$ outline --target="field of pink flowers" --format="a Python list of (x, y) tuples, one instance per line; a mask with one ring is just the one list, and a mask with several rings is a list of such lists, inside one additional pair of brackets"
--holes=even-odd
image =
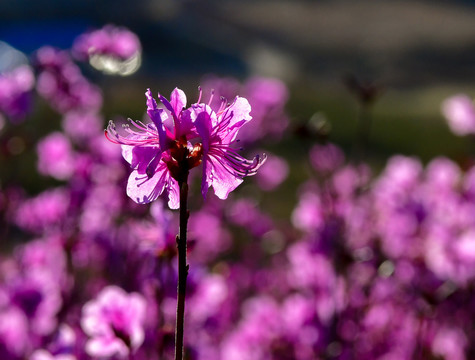
[[(278, 79), (254, 77), (244, 80), (206, 76), (191, 94), (177, 88), (169, 94), (157, 84), (143, 83), (143, 119), (103, 119), (103, 91), (81, 72), (86, 65), (106, 74), (130, 75), (140, 65), (141, 47), (139, 39), (127, 29), (110, 26), (80, 35), (68, 51), (42, 46), (28, 61), (0, 74), (0, 250), (0, 360), (173, 359), (175, 351), (178, 303), (181, 297), (185, 305), (183, 358), (192, 360), (437, 359), (458, 360), (475, 358), (475, 296), (475, 167), (463, 168), (445, 156), (433, 159), (425, 166), (417, 157), (392, 156), (377, 175), (363, 156), (369, 130), (362, 115), (356, 155), (348, 158), (339, 146), (329, 141), (317, 122), (296, 128), (286, 110), (290, 90)], [(297, 198), (286, 219), (264, 210), (262, 200), (278, 205), (282, 187), (297, 167), (289, 157), (274, 154), (291, 136), (306, 144), (306, 180), (292, 189)], [(441, 105), (452, 133), (462, 136), (475, 133), (475, 105), (466, 95), (455, 95)], [(59, 114), (61, 122), (39, 132), (33, 125), (36, 115), (49, 112)], [(360, 92), (362, 105), (372, 102), (372, 92)], [(178, 278), (186, 281), (186, 292), (177, 288)]]

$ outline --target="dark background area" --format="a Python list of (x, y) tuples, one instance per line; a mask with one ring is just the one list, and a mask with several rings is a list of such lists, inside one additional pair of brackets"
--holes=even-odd
[(97, 28), (109, 23), (128, 27), (140, 37), (143, 48), (143, 63), (138, 72), (127, 78), (107, 77), (88, 69), (83, 69), (105, 90), (105, 118), (120, 114), (139, 118), (143, 112), (143, 89), (151, 87), (167, 93), (176, 86), (193, 92), (204, 75), (210, 73), (244, 79), (253, 75), (273, 76), (281, 79), (289, 86), (291, 97), (287, 107), (295, 126), (306, 121), (317, 112), (331, 124), (330, 138), (350, 151), (354, 140), (358, 103), (345, 85), (344, 79), (350, 74), (363, 82), (379, 86), (383, 93), (372, 108), (373, 122), (369, 144), (369, 155), (376, 166), (382, 165), (387, 157), (396, 153), (420, 156), (425, 162), (436, 155), (447, 155), (463, 164), (472, 150), (472, 139), (455, 137), (449, 131), (440, 113), (440, 103), (448, 96), (460, 92), (475, 95), (475, 1), (465, 1), (182, 1), (174, 0), (142, 1), (28, 1), (0, 2), (0, 39), (28, 54), (46, 44), (68, 49), (76, 36), (88, 29)]

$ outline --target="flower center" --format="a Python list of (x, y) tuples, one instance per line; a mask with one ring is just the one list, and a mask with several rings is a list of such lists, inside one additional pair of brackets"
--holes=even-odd
[(166, 163), (171, 175), (175, 180), (179, 181), (187, 176), (189, 170), (199, 165), (203, 154), (202, 144), (200, 143), (195, 144), (192, 150), (188, 149), (188, 143), (184, 137), (177, 140), (173, 141), (168, 154), (163, 156), (163, 161)]

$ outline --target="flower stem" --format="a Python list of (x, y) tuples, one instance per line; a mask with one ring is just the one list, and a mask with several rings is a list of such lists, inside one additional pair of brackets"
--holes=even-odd
[(188, 188), (187, 179), (189, 174), (187, 174), (179, 181), (180, 195), (180, 217), (179, 234), (176, 239), (178, 251), (178, 273), (177, 296), (177, 312), (176, 319), (175, 342), (175, 360), (183, 360), (183, 355), (184, 316), (186, 288), (186, 284), (189, 266), (186, 259), (187, 247), (187, 225), (189, 216), (189, 212), (187, 208)]

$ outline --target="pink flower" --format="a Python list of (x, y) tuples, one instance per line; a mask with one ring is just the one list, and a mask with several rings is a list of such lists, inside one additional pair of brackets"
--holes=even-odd
[(309, 155), (311, 164), (317, 172), (327, 173), (331, 173), (337, 170), (344, 163), (345, 157), (343, 151), (337, 146), (331, 143), (328, 143), (324, 145), (314, 145), (310, 151)]
[(6, 73), (0, 74), (0, 111), (2, 112), (15, 122), (21, 122), (31, 107), (31, 90), (33, 89), (35, 80), (32, 69), (26, 65), (22, 65)]
[(75, 155), (70, 142), (68, 138), (59, 132), (53, 132), (41, 140), (37, 145), (38, 161), (38, 169), (41, 174), (51, 176), (59, 180), (66, 180), (72, 177), (75, 170)]
[(202, 193), (204, 197), (209, 187), (213, 186), (216, 195), (223, 200), (242, 182), (244, 176), (254, 175), (265, 159), (257, 156), (252, 161), (242, 157), (233, 146), (239, 129), (252, 118), (249, 114), (251, 107), (246, 99), (238, 97), (229, 106), (224, 99), (216, 113), (210, 106), (213, 95), (208, 104), (198, 103), (185, 109), (187, 99), (183, 91), (177, 88), (171, 94), (170, 101), (159, 95), (163, 107), (159, 107), (148, 89), (146, 93), (147, 101), (147, 113), (152, 122), (146, 124), (142, 122), (129, 120), (135, 129), (125, 126), (125, 135), (119, 134), (113, 122), (110, 122), (105, 134), (110, 141), (122, 145), (124, 158), (130, 163), (133, 170), (128, 180), (127, 193), (136, 203), (148, 203), (156, 199), (163, 193), (167, 194), (169, 207), (174, 209), (179, 207), (179, 189), (178, 182), (191, 169), (203, 163)]
[(451, 97), (445, 100), (442, 105), (442, 112), (445, 117), (452, 132), (457, 135), (461, 136), (475, 133), (475, 106), (472, 100), (467, 96), (463, 94), (459, 94)]
[(42, 349), (34, 351), (35, 352), (31, 354), (30, 359), (31, 360), (77, 360), (76, 356), (69, 354), (63, 354), (53, 355), (49, 352), (45, 350)]
[(289, 167), (285, 159), (276, 155), (271, 155), (267, 154), (266, 165), (261, 169), (257, 175), (256, 180), (257, 184), (262, 190), (269, 191), (275, 190), (287, 177), (289, 173)]
[(125, 357), (140, 347), (144, 340), (144, 330), (143, 326), (145, 319), (146, 305), (146, 301), (144, 297), (137, 293), (132, 293), (128, 294), (120, 288), (115, 286), (108, 286), (100, 292), (95, 300), (92, 300), (85, 304), (82, 310), (81, 326), (84, 332), (91, 337), (86, 344), (86, 352), (93, 357), (109, 357), (114, 356)]
[(72, 60), (66, 51), (59, 50), (46, 46), (39, 49), (36, 53), (34, 61), (36, 69), (38, 73), (36, 87), (38, 92), (54, 109), (63, 114), (72, 111), (96, 111), (102, 106), (102, 94), (99, 88), (91, 83), (81, 74), (81, 70)]
[(106, 25), (103, 28), (88, 32), (81, 35), (74, 42), (72, 51), (77, 58), (81, 59), (87, 59), (95, 55), (106, 55), (124, 60), (129, 59), (137, 53), (141, 51), (141, 45), (137, 36), (126, 28), (118, 27), (111, 25)]

